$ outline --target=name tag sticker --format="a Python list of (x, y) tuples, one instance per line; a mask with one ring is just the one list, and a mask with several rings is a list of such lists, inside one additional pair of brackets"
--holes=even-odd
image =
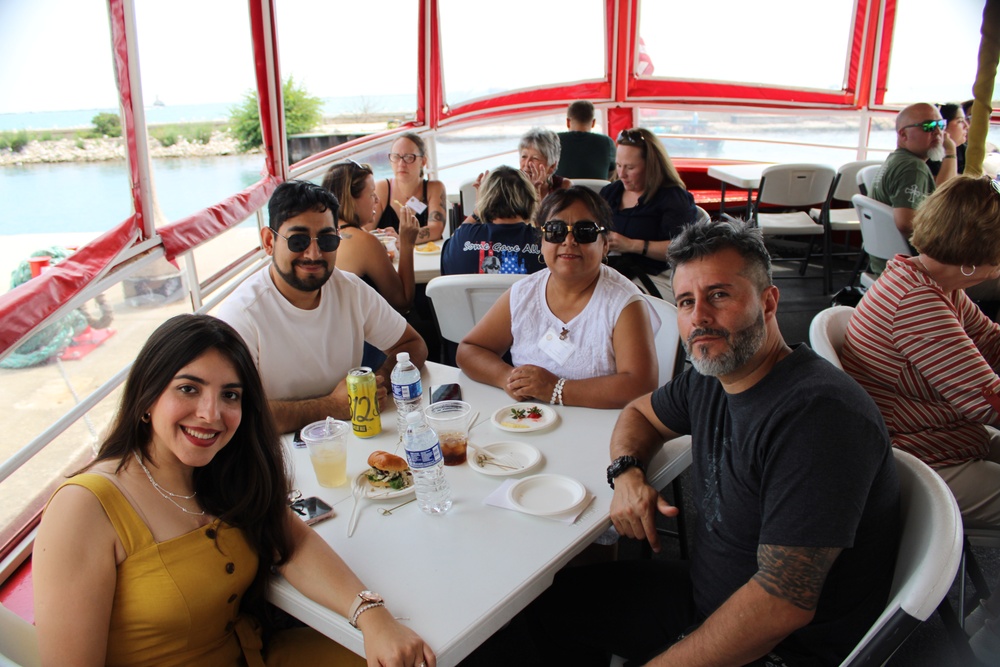
[(575, 345), (568, 340), (560, 340), (559, 334), (550, 327), (538, 342), (538, 347), (560, 365), (564, 364), (568, 359), (575, 349)]
[(415, 215), (420, 215), (427, 209), (427, 205), (422, 202), (412, 195), (406, 202), (405, 205), (413, 211)]

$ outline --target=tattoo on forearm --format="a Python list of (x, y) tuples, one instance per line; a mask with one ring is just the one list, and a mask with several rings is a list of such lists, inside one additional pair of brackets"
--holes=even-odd
[(418, 230), (417, 237), (418, 240), (425, 239), (429, 238), (429, 230), (425, 227), (423, 227)]
[(430, 219), (436, 222), (443, 222), (444, 218), (443, 214), (439, 211), (436, 210), (431, 212)]
[(759, 545), (757, 555), (759, 571), (752, 577), (767, 593), (785, 600), (802, 609), (811, 611), (815, 609), (826, 577), (841, 549), (829, 547), (791, 547), (771, 545)]

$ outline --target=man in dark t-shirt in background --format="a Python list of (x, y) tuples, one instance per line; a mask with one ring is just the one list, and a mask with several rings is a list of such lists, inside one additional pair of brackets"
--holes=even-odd
[(578, 100), (569, 105), (567, 113), (567, 132), (558, 133), (561, 146), (560, 159), (555, 174), (569, 179), (586, 178), (607, 180), (615, 170), (616, 146), (614, 141), (607, 135), (591, 132), (596, 122), (594, 117), (595, 109), (591, 102), (584, 100)]
[(899, 485), (887, 431), (875, 404), (853, 380), (801, 344), (791, 348), (784, 342), (775, 318), (779, 295), (771, 280), (769, 258), (758, 231), (734, 223), (694, 223), (676, 238), (669, 249), (681, 336), (693, 367), (653, 393), (633, 401), (621, 414), (611, 440), (612, 522), (622, 536), (648, 540), (659, 551), (654, 515), (677, 513), (645, 479), (644, 468), (664, 441), (691, 434), (695, 534), (692, 561), (622, 561), (562, 570), (551, 588), (526, 611), (540, 664), (606, 665), (609, 652), (649, 665), (837, 665), (851, 651), (883, 609), (891, 583), (899, 534)]

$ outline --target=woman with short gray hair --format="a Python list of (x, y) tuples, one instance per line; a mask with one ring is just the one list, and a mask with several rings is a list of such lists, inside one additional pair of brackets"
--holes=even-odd
[(521, 137), (518, 148), (519, 156), (519, 166), (534, 186), (541, 201), (552, 191), (569, 188), (572, 184), (569, 179), (554, 174), (559, 162), (561, 147), (558, 135), (553, 131), (537, 127), (531, 129)]

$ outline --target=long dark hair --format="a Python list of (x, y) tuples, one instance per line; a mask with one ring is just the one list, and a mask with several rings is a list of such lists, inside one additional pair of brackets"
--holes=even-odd
[(233, 364), (242, 383), (241, 422), (228, 444), (219, 451), (208, 464), (194, 470), (193, 481), (201, 506), (208, 512), (242, 531), (259, 558), (258, 572), (244, 602), (244, 606), (262, 602), (271, 566), (285, 564), (292, 554), (292, 543), (286, 528), (289, 482), (279, 435), (265, 397), (259, 374), (248, 350), (240, 335), (226, 323), (211, 316), (186, 314), (173, 317), (156, 329), (138, 354), (125, 383), (118, 412), (94, 462), (117, 461), (117, 471), (121, 471), (137, 451), (147, 460), (153, 427), (142, 419), (181, 369), (209, 350), (217, 350)]

